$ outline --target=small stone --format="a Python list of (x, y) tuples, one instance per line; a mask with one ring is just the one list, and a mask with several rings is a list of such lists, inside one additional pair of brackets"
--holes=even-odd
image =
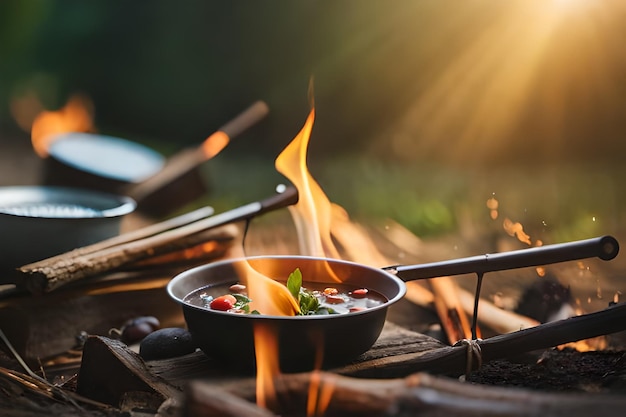
[(154, 331), (141, 340), (139, 354), (145, 360), (150, 360), (163, 359), (181, 356), (186, 354), (193, 353), (196, 349), (196, 345), (193, 340), (191, 335), (186, 329), (180, 328), (165, 328)]

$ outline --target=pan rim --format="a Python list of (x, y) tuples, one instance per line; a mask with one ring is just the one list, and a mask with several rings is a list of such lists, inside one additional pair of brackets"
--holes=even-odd
[[(166, 290), (169, 296), (183, 307), (196, 311), (227, 317), (240, 318), (246, 320), (264, 320), (282, 321), (305, 320), (327, 320), (330, 318), (336, 320), (344, 318), (355, 317), (388, 308), (403, 298), (406, 293), (406, 283), (396, 276), (383, 269), (351, 261), (334, 258), (302, 255), (255, 255), (232, 258), (218, 261), (194, 267), (176, 275), (167, 283)], [(294, 260), (303, 259), (309, 261), (324, 261), (332, 263), (337, 263), (371, 271), (380, 274), (394, 283), (397, 287), (397, 291), (395, 295), (382, 304), (365, 310), (343, 314), (327, 315), (285, 316), (272, 315), (238, 314), (209, 309), (187, 303), (184, 299), (175, 294), (174, 288), (182, 281), (189, 279), (188, 277), (196, 274), (206, 269), (213, 269), (225, 265), (257, 259), (287, 259)]]
[[(131, 213), (136, 209), (136, 201), (130, 197), (107, 192), (76, 187), (62, 186), (16, 185), (18, 186), (0, 186), (0, 216), (9, 218), (42, 219), (48, 219), (58, 221), (71, 221), (76, 222), (93, 219), (106, 218), (119, 218)], [(14, 213), (8, 209), (14, 207), (26, 206), (31, 204), (69, 204), (82, 205), (93, 212), (89, 215), (58, 215)]]

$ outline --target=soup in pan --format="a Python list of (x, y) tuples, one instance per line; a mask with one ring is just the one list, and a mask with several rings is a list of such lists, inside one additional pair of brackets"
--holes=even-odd
[[(299, 271), (296, 269), (285, 284), (300, 306), (300, 315), (312, 315), (345, 314), (364, 310), (384, 304), (387, 300), (382, 294), (367, 288), (354, 288), (346, 284), (336, 283), (327, 284), (319, 283), (303, 283)], [(212, 310), (225, 311), (237, 314), (263, 314), (263, 312), (249, 309), (252, 301), (248, 296), (246, 286), (240, 283), (229, 286), (207, 286), (197, 289), (190, 293), (184, 298), (184, 302)]]

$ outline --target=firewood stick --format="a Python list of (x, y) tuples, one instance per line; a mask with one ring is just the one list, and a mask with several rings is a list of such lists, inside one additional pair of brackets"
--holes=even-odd
[[(489, 299), (481, 298), (479, 305), (479, 312), (478, 316), (479, 322), (497, 333), (508, 333), (536, 326), (540, 324), (538, 321), (511, 311), (505, 310), (495, 305)], [(426, 308), (431, 308), (435, 299), (433, 293), (426, 288), (415, 281), (410, 281), (406, 283), (407, 291), (405, 298), (413, 303)], [(474, 294), (460, 287), (457, 287), (457, 292), (462, 309), (468, 314), (472, 314), (474, 306)], [(430, 283), (435, 280), (429, 280)]]
[(270, 110), (264, 101), (257, 101), (233, 119), (225, 124), (212, 134), (198, 147), (184, 149), (171, 156), (162, 170), (153, 176), (142, 182), (129, 188), (126, 193), (139, 202), (156, 191), (171, 183), (176, 179), (212, 158), (224, 149), (231, 140), (242, 133), (265, 117)]
[[(507, 333), (536, 326), (540, 324), (535, 320), (497, 307), (487, 299), (481, 298), (478, 310), (478, 321), (484, 325), (499, 333)], [(557, 257), (550, 255), (544, 255), (544, 260), (553, 262), (571, 258), (597, 256), (604, 260), (609, 259), (616, 255), (618, 247), (617, 243), (613, 238), (604, 238), (575, 242), (556, 247), (556, 252), (565, 247), (569, 247)], [(386, 219), (384, 230), (379, 230), (380, 236), (404, 251), (408, 251), (416, 256), (422, 255), (423, 249), (423, 242), (405, 227), (391, 220)], [(428, 289), (420, 285), (415, 281), (406, 281), (407, 293), (405, 297), (412, 302), (426, 308), (432, 307), (435, 297)], [(462, 307), (466, 314), (472, 315), (474, 307), (474, 294), (458, 287), (457, 291)], [(468, 272), (475, 273), (481, 268), (470, 268), (460, 272)], [(474, 260), (477, 264), (485, 260), (475, 256)], [(441, 273), (441, 269), (437, 268), (436, 275)], [(459, 272), (459, 269), (447, 272)], [(422, 268), (429, 268), (426, 263)], [(528, 252), (519, 252), (523, 254)]]
[[(25, 281), (17, 284), (23, 284), (28, 291), (37, 294), (43, 292), (48, 292), (75, 281), (118, 269), (123, 266), (146, 259), (197, 245), (213, 238), (215, 234), (200, 229), (187, 233), (186, 229), (175, 229), (158, 235), (82, 255), (72, 257), (42, 266), (32, 264), (21, 267), (18, 272)], [(197, 226), (193, 224), (189, 226)]]
[(200, 381), (192, 381), (186, 388), (182, 413), (182, 417), (202, 417), (206, 416), (237, 417), (245, 416), (252, 417), (278, 417), (274, 413), (258, 406), (251, 402), (229, 393), (214, 386)]
[[(168, 266), (182, 265), (202, 261), (216, 257), (216, 254), (225, 252), (227, 247), (235, 236), (239, 233), (239, 229), (233, 225), (229, 226), (233, 226), (232, 233), (221, 233), (221, 235), (216, 235), (214, 239), (208, 240), (197, 245), (174, 252), (166, 253), (162, 255), (151, 257), (141, 261), (133, 263), (123, 269), (129, 271), (142, 270), (167, 267)], [(222, 230), (225, 226), (217, 230)]]
[(471, 331), (470, 324), (465, 311), (462, 306), (459, 298), (457, 284), (449, 277), (441, 277), (434, 279), (430, 279), (429, 282), (434, 294), (434, 301), (435, 309), (440, 319), (443, 328), (447, 336), (449, 343), (453, 344), (460, 340), (464, 339), (471, 338)]
[(15, 283), (36, 294), (48, 292), (74, 281), (107, 272), (128, 264), (163, 254), (197, 245), (207, 240), (206, 234), (216, 227), (251, 218), (269, 211), (287, 206), (296, 202), (298, 198), (297, 189), (288, 186), (284, 191), (262, 201), (253, 202), (235, 209), (156, 235), (83, 255), (62, 257), (50, 264), (45, 260), (23, 266), (17, 269)]
[(71, 257), (85, 255), (116, 246), (118, 246), (159, 234), (167, 231), (187, 225), (208, 217), (214, 214), (214, 208), (206, 206), (196, 210), (150, 225), (112, 237), (90, 245), (84, 246), (62, 254), (45, 259), (45, 264), (53, 264), (57, 262), (64, 261)]
[(434, 296), (432, 292), (417, 282), (410, 282), (412, 281), (406, 283), (406, 293), (405, 298), (413, 303), (422, 307), (429, 308), (431, 307), (434, 301)]
[[(472, 337), (468, 316), (473, 314), (473, 308), (474, 296), (467, 291), (461, 288), (449, 277), (442, 277), (427, 280), (433, 291), (429, 290), (418, 283), (413, 281), (406, 282), (407, 291), (406, 298), (410, 301), (423, 307), (430, 308), (434, 305), (451, 344), (459, 340)], [(333, 237), (347, 249), (349, 258), (353, 261), (378, 267), (391, 264), (389, 260), (379, 252), (367, 233), (357, 224), (351, 223), (345, 213), (335, 209), (333, 213), (333, 225), (338, 227), (333, 227)], [(506, 333), (538, 325), (536, 321), (520, 315), (500, 309), (485, 299), (480, 299), (478, 320), (497, 332)], [(417, 245), (418, 240), (415, 236), (401, 227), (397, 226), (393, 229), (401, 232), (405, 244), (410, 247)], [(355, 249), (354, 242), (358, 243)]]
[[(540, 324), (540, 322), (529, 317), (499, 308), (487, 299), (481, 298), (478, 307), (478, 319), (480, 323), (496, 332), (501, 334), (508, 333), (536, 326)], [(474, 295), (458, 287), (458, 295), (461, 306), (467, 314), (472, 314), (474, 307)]]
[[(410, 416), (491, 416), (510, 417), (534, 415), (553, 415), (577, 417), (585, 417), (597, 413), (608, 416), (621, 416), (626, 405), (626, 399), (620, 396), (601, 394), (544, 393), (522, 389), (512, 389), (463, 383), (453, 379), (421, 373), (417, 373), (401, 379), (360, 379), (323, 372), (315, 374), (321, 388), (327, 388), (331, 393), (328, 403), (314, 415), (351, 417)], [(280, 415), (297, 416), (308, 415), (305, 408), (310, 394), (312, 373), (280, 375), (274, 379), (277, 397), (272, 411)], [(253, 392), (249, 383), (230, 384), (222, 388), (230, 394), (253, 401)], [(219, 402), (219, 390), (212, 387), (212, 402)], [(208, 383), (199, 382), (194, 386), (197, 391), (201, 385)]]
[[(600, 311), (553, 322), (541, 324), (533, 327), (476, 341), (482, 351), (482, 363), (494, 360), (509, 357), (536, 350), (549, 348), (569, 343), (606, 335), (626, 330), (626, 303), (620, 303)], [(415, 372), (426, 371), (437, 373), (463, 373), (467, 362), (467, 346), (450, 346), (423, 352), (406, 354), (370, 361), (365, 368), (361, 368), (359, 364), (348, 365), (334, 371), (341, 374), (362, 377), (375, 377), (380, 378), (403, 375)], [(376, 366), (378, 362), (382, 363), (380, 367)]]

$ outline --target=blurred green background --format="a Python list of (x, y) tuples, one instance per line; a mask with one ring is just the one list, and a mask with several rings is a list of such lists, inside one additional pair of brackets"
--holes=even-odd
[(488, 229), (493, 225), (484, 202), (493, 195), (501, 202), (501, 212), (522, 223), (535, 237), (557, 242), (621, 230), (624, 203), (622, 162), (626, 148), (626, 56), (623, 45), (626, 35), (626, 2), (606, 0), (479, 1), (419, 0), (385, 2), (364, 0), (236, 1), (5, 0), (0, 3), (0, 146), (13, 141), (29, 141), (28, 104), (34, 100), (47, 110), (59, 109), (75, 94), (83, 94), (93, 103), (96, 131), (144, 143), (167, 155), (198, 143), (257, 99), (267, 101), (271, 115), (233, 142), (205, 167), (214, 187), (209, 201), (219, 209), (266, 196), (282, 178), (273, 168), (273, 160), (301, 129), (313, 102), (317, 115), (309, 149), (309, 168), (332, 200), (344, 206), (353, 217), (392, 218), (422, 237), (457, 232), (476, 226)]

